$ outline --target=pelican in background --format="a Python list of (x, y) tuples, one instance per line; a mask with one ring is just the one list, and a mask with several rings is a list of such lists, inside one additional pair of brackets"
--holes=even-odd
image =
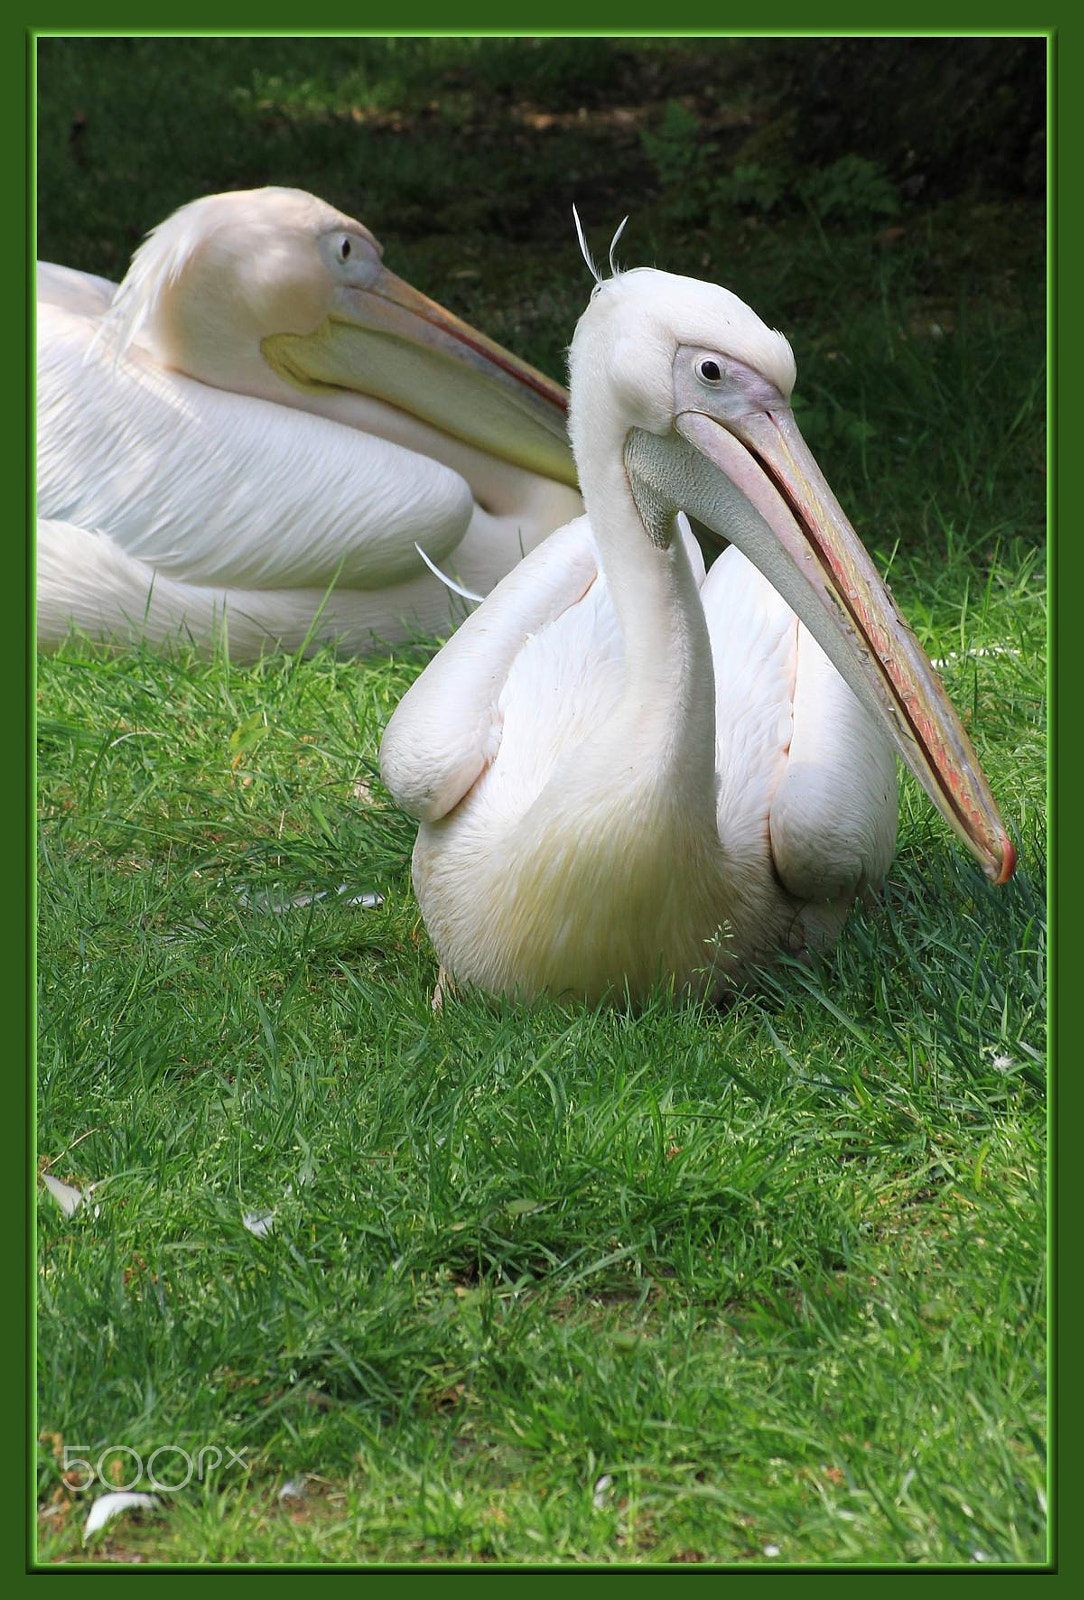
[[(386, 727), (380, 756), (384, 780), (398, 802), (421, 821), (412, 865), (417, 898), (444, 972), (452, 981), (495, 994), (643, 1000), (661, 978), (693, 992), (718, 993), (782, 947), (801, 952), (835, 939), (859, 890), (882, 879), (895, 848), (897, 751), (996, 884), (1012, 873), (1016, 857), (970, 742), (944, 690), (804, 444), (788, 403), (796, 372), (790, 345), (725, 288), (646, 268), (600, 280), (576, 329), (570, 356), (570, 430), (587, 514), (554, 534), (498, 585), (414, 682)], [(707, 574), (682, 512), (732, 543)]]
[(487, 590), (547, 534), (582, 509), (566, 433), (565, 390), (387, 271), (379, 243), (364, 226), (303, 190), (267, 188), (208, 196), (181, 208), (147, 236), (119, 289), (105, 279), (42, 263), (38, 271), (38, 641), (55, 646), (74, 625), (97, 638), (213, 641), (224, 627), (231, 657), (249, 660), (275, 644), (296, 650), (314, 633), (351, 652), (449, 627), (449, 594), (417, 549), (472, 589)]

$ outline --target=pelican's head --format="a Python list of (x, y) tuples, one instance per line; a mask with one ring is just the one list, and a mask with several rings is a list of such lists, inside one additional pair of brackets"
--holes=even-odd
[[(601, 378), (609, 393), (611, 414), (618, 411), (624, 424), (662, 435), (671, 430), (687, 389), (698, 398), (721, 400), (725, 390), (731, 406), (737, 397), (742, 374), (748, 374), (750, 389), (741, 403), (788, 399), (797, 374), (791, 347), (782, 334), (772, 331), (742, 300), (722, 286), (646, 268), (619, 273), (597, 285), (578, 324), (569, 355), (573, 409), (570, 425), (575, 448), (576, 432), (607, 408), (588, 398)], [(701, 356), (708, 369), (713, 361), (720, 369), (719, 379), (702, 376), (696, 365)]]
[(789, 343), (722, 286), (640, 268), (599, 284), (577, 327), (570, 355), (572, 402), (570, 430), (590, 516), (595, 462), (619, 458), (646, 534), (658, 546), (671, 544), (675, 513), (682, 509), (734, 544), (760, 569), (818, 640), (857, 696), (883, 725), (934, 803), (998, 884), (1013, 872), (1016, 857), (974, 749), (941, 683), (835, 498), (799, 431), (789, 404), (796, 371)]
[(576, 482), (565, 430), (567, 397), (561, 387), (411, 287), (384, 267), (382, 246), (364, 225), (301, 189), (271, 187), (206, 196), (186, 205), (153, 230), (135, 255), (107, 319), (103, 337), (116, 349), (138, 341), (160, 362), (214, 386), (266, 395), (270, 373), (301, 394), (348, 390), (372, 396), (504, 459), (567, 483)]

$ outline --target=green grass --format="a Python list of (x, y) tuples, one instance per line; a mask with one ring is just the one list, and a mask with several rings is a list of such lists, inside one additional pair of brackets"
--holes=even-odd
[[(586, 286), (567, 228), (567, 200), (585, 198), (601, 234), (639, 197), (627, 257), (725, 279), (795, 340), (804, 431), (966, 717), (1022, 857), (1016, 878), (995, 892), (963, 856), (912, 784), (904, 784), (899, 852), (880, 903), (854, 915), (836, 952), (811, 969), (786, 964), (723, 1012), (658, 996), (643, 1014), (461, 1002), (430, 1010), (435, 964), (409, 885), (412, 830), (374, 777), (380, 730), (427, 650), (367, 662), (274, 658), (253, 667), (69, 647), (39, 662), (38, 1155), (56, 1177), (101, 1186), (70, 1220), (43, 1191), (39, 1211), (39, 1561), (1040, 1563), (1045, 1557), (1045, 643), (1041, 239), (1032, 205), (967, 194), (903, 208), (888, 239), (879, 222), (719, 209), (679, 224), (638, 134), (705, 77), (693, 45), (565, 42), (350, 41), (345, 66), (327, 41), (44, 41), (40, 82), (41, 254), (116, 275), (139, 233), (184, 198), (234, 182), (302, 182), (372, 223), (396, 268), (556, 374)], [(82, 1545), (86, 1499), (64, 1487), (61, 1454), (218, 1445), (245, 1455)], [(379, 909), (351, 907), (339, 885), (385, 897)], [(326, 890), (326, 898), (276, 914), (267, 905)], [(710, 60), (723, 89), (732, 58), (720, 41)], [(305, 1497), (279, 1501), (280, 1486), (305, 1474)], [(274, 1215), (265, 1238), (244, 1227), (249, 1213)], [(755, 120), (761, 85), (735, 98)]]
[[(899, 855), (881, 906), (856, 916), (833, 958), (812, 971), (787, 966), (724, 1013), (658, 999), (644, 1015), (428, 1003), (436, 969), (409, 889), (410, 824), (391, 809), (372, 774), (380, 728), (417, 662), (272, 661), (253, 669), (68, 650), (41, 665), (40, 1149), (62, 1179), (99, 1183), (100, 1216), (41, 1207), (41, 1428), (87, 1447), (229, 1444), (249, 1461), (140, 1527), (113, 1523), (104, 1552), (189, 1560), (634, 1559), (797, 1560), (1040, 1560), (1043, 1551), (1043, 994), (1041, 590), (1027, 561), (997, 566), (965, 631), (970, 647), (1021, 650), (949, 663), (1024, 857), (1017, 878), (998, 893), (959, 855), (909, 786)], [(957, 647), (961, 632), (941, 586), (896, 574), (895, 590), (937, 654)], [(332, 898), (278, 915), (245, 905), (345, 884), (385, 894), (383, 908), (360, 911)], [(79, 1508), (42, 1524), (42, 1559), (78, 1555)], [(61, 1470), (46, 1439), (39, 1473), (43, 1501), (56, 1494)], [(278, 1505), (276, 1486), (312, 1473), (310, 1498)], [(275, 1214), (266, 1239), (242, 1226), (249, 1212)], [(615, 1486), (600, 1509), (592, 1486), (605, 1473)]]

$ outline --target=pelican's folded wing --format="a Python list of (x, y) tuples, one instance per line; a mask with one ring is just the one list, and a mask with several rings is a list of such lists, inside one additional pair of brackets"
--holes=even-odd
[(883, 876), (894, 850), (896, 809), (895, 761), (887, 741), (819, 646), (763, 575), (733, 546), (712, 567), (703, 588), (717, 683), (717, 746), (719, 754), (719, 828), (732, 876), (756, 884), (776, 878), (796, 900), (839, 904), (833, 927), (841, 925), (857, 891)]
[(107, 346), (90, 351), (94, 322), (54, 305), (39, 305), (38, 392), (38, 514), (106, 534), (124, 551), (160, 573), (191, 584), (252, 590), (342, 587), (374, 590), (424, 574), (416, 542), (439, 564), (453, 551), (469, 525), (474, 506), (470, 488), (455, 471), (403, 448), (285, 405), (214, 388), (159, 366), (137, 345), (115, 358)]
[(896, 846), (897, 790), (894, 751), (877, 723), (859, 702), (812, 635), (798, 625), (793, 700), (793, 729), (785, 772), (773, 798), (770, 820), (771, 848), (780, 877), (792, 894), (807, 900), (843, 900), (847, 906), (864, 887), (879, 884), (888, 869)]
[[(276, 647), (292, 652), (332, 644), (349, 655), (385, 648), (389, 628), (398, 637), (395, 619), (411, 617), (421, 599), (441, 627), (447, 624), (448, 614), (439, 610), (440, 585), (432, 577), (378, 590), (305, 588), (257, 590), (193, 583), (170, 576), (124, 551), (108, 536), (64, 521), (40, 519), (37, 526), (36, 593), (37, 649), (55, 649), (75, 630), (93, 640), (117, 644), (145, 642), (157, 647), (191, 644), (202, 653), (225, 647), (233, 661), (253, 660)], [(439, 591), (437, 595), (418, 596), (422, 586)]]
[(460, 802), (495, 756), (500, 743), (499, 699), (510, 668), (528, 637), (547, 625), (581, 597), (598, 576), (598, 558), (586, 518), (580, 518), (552, 535), (515, 567), (461, 626), (404, 696), (384, 732), (380, 756), (383, 780), (401, 807), (423, 821), (432, 822), (446, 815)]
[(56, 306), (91, 319), (101, 318), (110, 308), (117, 285), (111, 281), (96, 275), (79, 271), (52, 263), (38, 261), (36, 277), (36, 297), (39, 307), (46, 304)]

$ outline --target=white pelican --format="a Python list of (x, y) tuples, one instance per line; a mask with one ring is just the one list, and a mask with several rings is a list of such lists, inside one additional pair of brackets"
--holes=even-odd
[(38, 640), (46, 648), (65, 638), (73, 623), (93, 636), (161, 642), (180, 635), (208, 642), (226, 620), (230, 654), (246, 660), (274, 643), (297, 649), (320, 614), (317, 634), (354, 651), (449, 625), (449, 594), (424, 563), (415, 545), (473, 589), (488, 589), (542, 538), (582, 509), (566, 434), (565, 391), (390, 273), (372, 233), (323, 201), (296, 189), (269, 188), (204, 197), (180, 209), (147, 236), (121, 284), (42, 263), (38, 275)]
[[(1015, 855), (969, 740), (934, 673), (803, 442), (788, 403), (796, 371), (790, 345), (725, 288), (642, 268), (616, 275), (595, 289), (571, 345), (571, 435), (587, 512), (529, 555), (461, 626), (402, 699), (384, 733), (380, 765), (389, 790), (421, 823), (413, 859), (415, 891), (444, 972), (453, 982), (493, 993), (643, 1000), (658, 979), (716, 993), (780, 947), (802, 950), (835, 938), (859, 889), (882, 878), (894, 849), (897, 806), (893, 745), (997, 883), (1011, 875)], [(706, 574), (680, 512), (693, 515), (733, 544)]]

